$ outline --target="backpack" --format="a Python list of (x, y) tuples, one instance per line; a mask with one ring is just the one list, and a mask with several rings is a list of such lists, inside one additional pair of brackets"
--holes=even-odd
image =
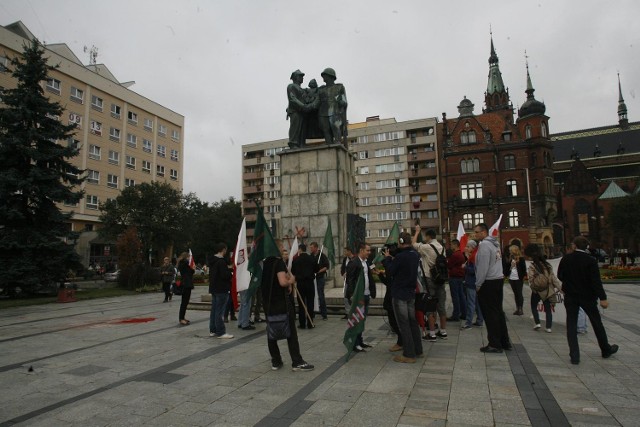
[(550, 274), (543, 272), (539, 271), (537, 266), (534, 263), (534, 268), (536, 273), (533, 277), (529, 277), (529, 285), (532, 291), (537, 292), (542, 292), (546, 291), (550, 288), (552, 279)]
[(448, 273), (447, 260), (445, 254), (445, 250), (444, 246), (440, 254), (432, 243), (428, 244), (431, 246), (436, 254), (435, 264), (430, 268), (431, 277), (435, 284), (440, 285), (444, 284), (448, 277)]

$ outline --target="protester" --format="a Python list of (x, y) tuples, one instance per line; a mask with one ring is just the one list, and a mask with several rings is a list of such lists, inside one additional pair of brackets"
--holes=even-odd
[(172, 295), (171, 286), (175, 279), (176, 275), (176, 271), (175, 267), (171, 263), (169, 257), (164, 257), (163, 264), (160, 269), (162, 286), (165, 295), (164, 304), (172, 299)]
[(316, 288), (318, 295), (318, 301), (320, 313), (323, 320), (327, 320), (327, 308), (325, 298), (325, 281), (327, 272), (330, 266), (327, 256), (320, 252), (317, 242), (312, 242), (310, 245), (311, 254), (316, 264), (316, 270), (315, 274)]
[[(295, 322), (295, 312), (293, 296), (293, 286), (297, 279), (287, 271), (287, 267), (281, 257), (267, 257), (263, 263), (263, 273), (261, 287), (261, 292), (266, 317), (279, 314), (288, 314), (288, 319), (290, 331), (290, 335), (287, 339), (287, 343), (290, 356), (292, 360), (292, 371), (311, 371), (315, 367), (305, 362), (300, 353), (300, 349)], [(268, 347), (271, 358), (272, 366), (272, 370), (277, 370), (284, 366), (277, 341), (268, 338)]]
[(552, 298), (555, 293), (561, 290), (560, 284), (554, 274), (552, 266), (547, 262), (538, 244), (529, 244), (525, 249), (525, 254), (532, 262), (528, 269), (527, 274), (529, 279), (529, 283), (535, 283), (538, 277), (542, 277), (547, 279), (547, 289), (540, 291), (535, 291), (532, 289), (530, 304), (532, 313), (534, 320), (534, 330), (539, 330), (541, 327), (538, 309), (539, 302), (542, 301), (545, 313), (546, 322), (545, 329), (548, 334), (552, 332), (552, 305), (553, 301)]
[[(369, 245), (361, 242), (358, 246), (358, 251), (357, 256), (347, 265), (347, 297), (350, 303), (360, 276), (364, 271), (364, 279), (365, 283), (364, 290), (364, 317), (368, 316), (368, 310), (370, 299), (376, 297), (376, 286), (373, 277), (372, 268), (368, 260), (371, 250)], [(356, 338), (354, 346), (354, 351), (359, 352), (364, 352), (366, 348), (372, 347), (364, 342), (362, 332)]]
[(450, 318), (446, 319), (449, 321), (465, 320), (467, 315), (464, 282), (465, 272), (463, 266), (465, 262), (465, 257), (460, 247), (460, 243), (457, 239), (451, 240), (451, 254), (447, 259), (448, 274), (449, 278), (448, 282), (453, 306), (453, 312)]
[(601, 308), (605, 309), (609, 306), (606, 293), (603, 288), (597, 261), (588, 254), (589, 240), (583, 236), (579, 236), (574, 239), (576, 248), (574, 252), (566, 255), (561, 259), (558, 270), (558, 277), (562, 282), (562, 289), (564, 293), (564, 302), (567, 315), (566, 325), (567, 329), (567, 339), (569, 347), (571, 364), (580, 364), (580, 355), (577, 334), (577, 323), (579, 307), (583, 309), (589, 318), (598, 342), (603, 358), (608, 358), (619, 350), (618, 345), (610, 345), (597, 306), (599, 299)]
[(210, 336), (221, 339), (231, 339), (234, 335), (227, 334), (225, 325), (223, 319), (223, 315), (226, 309), (230, 295), (232, 276), (232, 270), (227, 264), (225, 257), (227, 253), (227, 246), (223, 243), (218, 243), (215, 247), (216, 252), (211, 263), (209, 271), (209, 292), (212, 298), (211, 302), (210, 319), (209, 326)]
[(306, 253), (306, 244), (300, 244), (298, 248), (298, 256), (294, 258), (292, 265), (292, 273), (296, 278), (297, 284), (297, 288), (299, 295), (298, 320), (300, 329), (313, 329), (315, 325), (313, 321), (315, 317), (314, 308), (315, 291), (314, 280), (314, 276), (317, 269), (317, 265), (312, 256)]
[(383, 264), (387, 273), (392, 277), (391, 292), (394, 312), (402, 340), (403, 354), (394, 356), (393, 361), (401, 363), (416, 363), (416, 357), (422, 356), (423, 350), (420, 329), (415, 316), (415, 304), (417, 277), (420, 260), (419, 254), (413, 249), (410, 234), (404, 232), (399, 235), (398, 245), (399, 249), (395, 257), (390, 254), (389, 248), (385, 248), (385, 257)]
[(181, 299), (181, 303), (179, 311), (179, 321), (181, 325), (189, 325), (191, 322), (185, 318), (187, 307), (189, 303), (190, 297), (193, 287), (193, 276), (195, 271), (189, 264), (189, 254), (186, 252), (182, 252), (178, 259), (178, 270), (180, 273), (181, 286), (180, 287), (182, 291)]
[[(465, 255), (466, 261), (464, 265), (465, 275), (464, 284), (466, 292), (466, 300), (467, 304), (465, 324), (461, 328), (461, 330), (471, 329), (472, 325), (482, 327), (484, 322), (481, 309), (477, 300), (476, 284), (475, 261), (478, 246), (475, 240), (469, 240), (465, 249)], [(476, 321), (473, 323), (474, 312), (476, 315)]]
[(521, 254), (520, 247), (516, 245), (512, 245), (508, 247), (509, 253), (504, 259), (503, 275), (508, 279), (513, 292), (516, 306), (516, 309), (513, 315), (523, 315), (523, 304), (524, 300), (523, 295), (523, 283), (527, 270), (525, 260)]
[(481, 241), (476, 256), (476, 288), (480, 305), (487, 329), (488, 344), (480, 349), (481, 352), (490, 353), (501, 353), (505, 350), (511, 350), (512, 346), (509, 337), (503, 305), (503, 286), (504, 280), (500, 247), (496, 239), (488, 234), (488, 226), (484, 223), (479, 223), (474, 227), (475, 237)]

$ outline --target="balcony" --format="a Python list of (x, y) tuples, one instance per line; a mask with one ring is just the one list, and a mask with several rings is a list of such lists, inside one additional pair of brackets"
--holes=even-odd
[(433, 160), (437, 157), (435, 151), (429, 151), (425, 152), (424, 150), (418, 148), (418, 152), (414, 153), (410, 152), (408, 153), (407, 158), (409, 163), (418, 162), (423, 162), (427, 160)]
[(428, 168), (424, 167), (426, 168), (410, 168), (408, 174), (409, 178), (424, 178), (430, 176), (432, 177), (436, 175), (436, 168)]
[(438, 190), (438, 185), (436, 184), (423, 184), (418, 186), (412, 185), (409, 186), (410, 190), (410, 194), (415, 194), (436, 193)]
[(259, 171), (257, 172), (253, 172), (243, 173), (242, 179), (247, 180), (247, 181), (250, 180), (262, 179), (263, 175), (263, 171)]
[(438, 210), (439, 208), (439, 202), (437, 201), (421, 201), (417, 202), (411, 202), (410, 205), (410, 210), (411, 212), (431, 210)]

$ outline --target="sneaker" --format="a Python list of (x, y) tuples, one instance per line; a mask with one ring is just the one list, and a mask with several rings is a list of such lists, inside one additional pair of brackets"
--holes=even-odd
[(538, 330), (542, 327), (541, 326), (539, 323), (535, 325), (533, 329), (537, 331)]
[(216, 337), (216, 334), (212, 332), (210, 332), (209, 335), (211, 337)]
[(272, 360), (272, 365), (271, 369), (274, 371), (278, 370), (283, 367), (283, 363), (282, 361), (278, 362), (273, 362)]
[(364, 352), (366, 351), (362, 346), (358, 345), (357, 344), (354, 348), (354, 351), (357, 352)]
[(437, 342), (437, 337), (434, 335), (428, 335), (422, 339), (426, 340), (424, 341), (431, 342)]
[(234, 338), (234, 336), (226, 333), (222, 335), (215, 335), (216, 338), (223, 339), (230, 339)]
[(436, 334), (437, 337), (444, 340), (448, 339), (448, 334), (445, 332), (440, 332), (439, 330)]
[(552, 329), (551, 328), (547, 328), (544, 330), (548, 333), (551, 333), (552, 331)]
[(367, 348), (372, 348), (372, 346), (368, 344), (364, 343), (360, 345), (362, 346), (361, 347), (366, 349)]
[(470, 325), (464, 324), (466, 325), (464, 325), (459, 329), (462, 330), (467, 330), (472, 329), (472, 326)]
[(295, 371), (310, 371), (314, 369), (314, 366), (305, 362), (304, 362), (302, 363), (301, 363), (292, 367), (292, 370)]

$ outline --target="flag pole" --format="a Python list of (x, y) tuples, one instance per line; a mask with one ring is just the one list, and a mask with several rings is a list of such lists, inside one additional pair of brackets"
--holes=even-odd
[(304, 309), (307, 318), (312, 327), (316, 327), (315, 326), (309, 313), (307, 307), (303, 301), (302, 297), (299, 292), (297, 286), (297, 284), (294, 284), (294, 288), (299, 301), (302, 305)]

